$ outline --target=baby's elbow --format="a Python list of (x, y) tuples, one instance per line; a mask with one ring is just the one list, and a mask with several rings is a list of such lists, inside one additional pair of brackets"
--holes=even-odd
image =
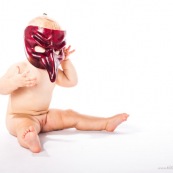
[(4, 88), (0, 86), (0, 95), (7, 95), (11, 94), (11, 91), (6, 88)]
[(74, 79), (76, 80), (70, 81), (70, 86), (73, 87), (77, 85), (78, 83), (78, 79)]
[(0, 95), (9, 95), (10, 93), (6, 91), (2, 91), (4, 90), (0, 91)]
[(74, 87), (75, 86), (78, 84), (78, 80), (77, 79), (74, 83)]

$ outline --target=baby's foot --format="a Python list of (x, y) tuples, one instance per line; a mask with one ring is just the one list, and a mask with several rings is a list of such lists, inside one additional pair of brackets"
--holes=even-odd
[(125, 113), (121, 114), (119, 114), (109, 118), (107, 123), (106, 126), (105, 130), (109, 132), (113, 132), (116, 128), (116, 127), (122, 123), (122, 122), (126, 121), (129, 115)]
[(28, 147), (32, 152), (36, 153), (41, 151), (41, 147), (39, 138), (37, 133), (35, 129), (31, 126), (24, 132), (23, 137), (25, 142)]

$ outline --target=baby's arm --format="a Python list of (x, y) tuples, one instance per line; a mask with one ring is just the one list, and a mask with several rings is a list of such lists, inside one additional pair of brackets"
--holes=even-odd
[(36, 83), (36, 78), (34, 78), (28, 77), (29, 71), (25, 71), (22, 73), (20, 73), (20, 70), (18, 65), (12, 65), (7, 71), (4, 76), (3, 75), (0, 79), (0, 94), (9, 94), (11, 93), (20, 87), (30, 87), (35, 85)]
[(70, 45), (69, 47), (64, 49), (65, 56), (65, 60), (61, 62), (62, 71), (60, 68), (58, 71), (58, 73), (56, 81), (57, 84), (64, 87), (71, 87), (76, 85), (78, 80), (77, 75), (75, 68), (72, 63), (68, 58), (70, 54), (74, 52), (75, 50), (70, 51)]

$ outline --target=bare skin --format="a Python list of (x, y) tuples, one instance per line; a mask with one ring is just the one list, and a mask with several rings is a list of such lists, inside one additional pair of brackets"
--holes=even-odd
[[(53, 83), (50, 82), (49, 77), (46, 70), (36, 68), (28, 61), (20, 62), (13, 65), (9, 68), (5, 75), (0, 78), (0, 94), (9, 94), (9, 102), (7, 112), (6, 120), (7, 128), (11, 134), (17, 137), (18, 141), (21, 146), (26, 148), (35, 153), (41, 152), (41, 146), (39, 138), (39, 133), (48, 132), (52, 131), (65, 129), (70, 128), (75, 128), (78, 130), (94, 130), (99, 131), (104, 130), (109, 132), (113, 132), (121, 123), (127, 120), (128, 116), (126, 113), (124, 113), (105, 118), (94, 116), (84, 115), (72, 110), (49, 109), (50, 104), (54, 87), (58, 85), (65, 87), (74, 87), (77, 83), (77, 74), (75, 68), (69, 59), (69, 55), (73, 53), (76, 50), (69, 50), (72, 48), (70, 46), (63, 49), (65, 56), (65, 60), (61, 64), (61, 69), (59, 69), (56, 81)], [(52, 29), (52, 26), (57, 28), (53, 29), (60, 29), (59, 25), (55, 23), (57, 25), (52, 25), (52, 21), (41, 18), (37, 18), (34, 20), (32, 20), (30, 24), (39, 26), (44, 24), (46, 20), (47, 20), (46, 27)], [(41, 23), (43, 19), (45, 21)]]

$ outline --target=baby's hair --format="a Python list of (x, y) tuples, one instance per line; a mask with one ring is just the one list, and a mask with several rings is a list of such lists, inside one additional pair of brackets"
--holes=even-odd
[(58, 23), (54, 20), (50, 18), (48, 18), (46, 13), (43, 13), (43, 15), (35, 18), (30, 21), (29, 24), (29, 25), (40, 26), (38, 27), (43, 27), (51, 29), (61, 29), (61, 28)]

